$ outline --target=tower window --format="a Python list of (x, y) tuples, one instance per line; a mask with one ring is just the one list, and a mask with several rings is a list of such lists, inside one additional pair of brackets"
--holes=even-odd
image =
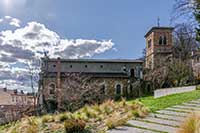
[(148, 48), (150, 48), (152, 43), (151, 38), (148, 42)]
[(116, 94), (120, 95), (121, 93), (121, 85), (119, 84), (117, 84), (116, 89)]
[(167, 43), (167, 39), (165, 35), (163, 38), (163, 44), (166, 45)]
[(159, 39), (159, 45), (162, 45), (162, 36), (160, 36)]

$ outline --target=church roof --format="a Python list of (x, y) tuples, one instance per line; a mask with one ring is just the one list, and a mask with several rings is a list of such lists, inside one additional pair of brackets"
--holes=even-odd
[(175, 28), (173, 27), (153, 27), (146, 33), (145, 38), (154, 30), (173, 30)]
[[(103, 63), (143, 63), (143, 61), (138, 59), (60, 59), (61, 62), (88, 62)], [(57, 61), (59, 58), (58, 59), (54, 58), (49, 59), (41, 58), (44, 60), (53, 61)]]

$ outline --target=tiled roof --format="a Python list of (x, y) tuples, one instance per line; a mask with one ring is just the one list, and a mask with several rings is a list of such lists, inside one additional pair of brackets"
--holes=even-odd
[(173, 30), (175, 28), (171, 27), (153, 27), (146, 33), (145, 37), (146, 37), (154, 30), (160, 30), (158, 29), (165, 30)]
[[(142, 60), (134, 59), (60, 59), (61, 61), (66, 62), (97, 62), (112, 63), (143, 63), (143, 61)], [(52, 61), (56, 61), (59, 59), (51, 58), (52, 59), (41, 58), (44, 60)]]

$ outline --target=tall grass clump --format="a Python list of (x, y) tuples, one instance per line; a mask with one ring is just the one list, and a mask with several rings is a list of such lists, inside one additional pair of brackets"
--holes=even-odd
[(86, 124), (85, 121), (77, 119), (76, 120), (74, 119), (69, 119), (65, 121), (64, 125), (66, 133), (80, 133), (84, 131), (85, 129)]
[(21, 123), (14, 124), (13, 128), (12, 126), (11, 129), (6, 132), (11, 133), (38, 133), (39, 131), (38, 124), (39, 124), (38, 120), (34, 117), (30, 117), (22, 119)]
[(51, 115), (46, 115), (42, 117), (42, 123), (44, 124), (45, 123), (54, 122), (55, 120), (53, 116)]
[(200, 133), (200, 112), (195, 112), (191, 114), (186, 119), (181, 125), (180, 128), (177, 133)]

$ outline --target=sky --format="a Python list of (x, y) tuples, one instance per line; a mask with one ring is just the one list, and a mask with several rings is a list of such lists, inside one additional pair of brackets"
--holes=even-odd
[(160, 17), (160, 26), (173, 26), (170, 20), (171, 17), (174, 0), (93, 0), (0, 0), (0, 81), (0, 87), (5, 85), (9, 88), (13, 89), (16, 88), (31, 91), (30, 87), (29, 70), (37, 67), (35, 73), (39, 73), (38, 64), (39, 60), (43, 55), (44, 51), (49, 53), (47, 54), (53, 58), (59, 57), (64, 58), (90, 58), (113, 59), (136, 59), (142, 57), (142, 52), (145, 47), (145, 43), (144, 34), (153, 26), (157, 26), (157, 18)]

